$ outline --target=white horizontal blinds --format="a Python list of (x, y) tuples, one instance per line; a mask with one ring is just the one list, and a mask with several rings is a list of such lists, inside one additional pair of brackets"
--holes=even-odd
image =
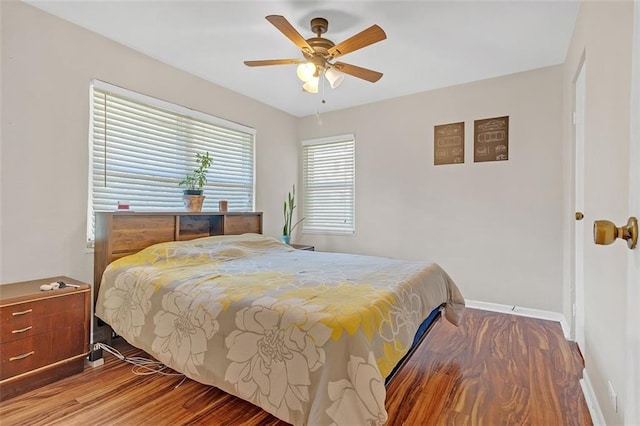
[(355, 199), (355, 141), (352, 134), (336, 137), (319, 139), (303, 142), (303, 207), (305, 219), (302, 224), (304, 232), (333, 233), (354, 233)]
[[(228, 200), (228, 209), (234, 211), (252, 211), (254, 196), (254, 130), (229, 122), (229, 126), (217, 124), (222, 120), (212, 117), (210, 123), (203, 114), (192, 111), (196, 117), (140, 101), (135, 94), (130, 97), (94, 86), (93, 92), (92, 139), (92, 211), (101, 210), (115, 210), (119, 199), (129, 201), (132, 210), (145, 211), (183, 210), (182, 188), (177, 183), (197, 167), (196, 154), (208, 152), (213, 160), (207, 175), (203, 210), (218, 210), (218, 200)], [(186, 108), (175, 105), (175, 110), (186, 110)]]
[(119, 199), (129, 201), (132, 209), (153, 210), (173, 210), (182, 209), (181, 190), (177, 185), (187, 170), (187, 161), (185, 157), (184, 122), (179, 116), (98, 90), (94, 90), (93, 139), (93, 210), (115, 210)]

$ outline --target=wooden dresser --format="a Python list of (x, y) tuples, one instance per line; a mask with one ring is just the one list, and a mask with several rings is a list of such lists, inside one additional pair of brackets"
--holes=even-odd
[[(0, 339), (0, 401), (55, 381), (61, 378), (84, 371), (84, 358), (89, 354), (89, 341), (91, 310), (91, 290), (89, 285), (66, 277), (59, 276), (17, 283), (0, 285), (0, 318), (1, 322)], [(59, 281), (80, 286), (41, 292), (40, 285)]]

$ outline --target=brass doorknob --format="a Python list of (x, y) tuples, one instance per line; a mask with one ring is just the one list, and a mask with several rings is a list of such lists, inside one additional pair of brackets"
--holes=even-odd
[(614, 242), (616, 238), (620, 238), (626, 240), (629, 248), (633, 249), (636, 247), (638, 238), (638, 220), (634, 217), (630, 217), (627, 222), (626, 226), (618, 227), (612, 222), (607, 220), (599, 220), (595, 221), (593, 230), (594, 234), (594, 240), (595, 244), (604, 245), (608, 245)]
[(584, 214), (581, 212), (576, 212), (575, 214), (575, 218), (577, 221), (581, 221), (584, 217)]

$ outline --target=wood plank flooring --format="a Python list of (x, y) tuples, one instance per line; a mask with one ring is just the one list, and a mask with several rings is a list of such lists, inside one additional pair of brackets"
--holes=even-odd
[[(425, 340), (388, 387), (386, 406), (389, 414), (389, 425), (592, 425), (578, 381), (583, 367), (582, 360), (574, 343), (565, 341), (559, 323), (503, 314), (467, 309), (462, 323), (458, 328), (442, 319), (438, 320)], [(286, 425), (257, 407), (209, 386), (176, 377), (133, 375), (130, 366), (105, 353), (105, 365), (97, 368), (86, 367), (84, 372), (4, 402), (0, 407), (0, 422), (1, 426), (22, 425)], [(127, 356), (145, 355), (121, 340), (116, 346)]]

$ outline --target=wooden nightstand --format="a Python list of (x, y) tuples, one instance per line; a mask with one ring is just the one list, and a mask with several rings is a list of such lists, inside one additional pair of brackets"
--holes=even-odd
[[(84, 358), (89, 354), (89, 340), (91, 313), (91, 289), (88, 284), (62, 276), (29, 281), (0, 285), (0, 319), (1, 323), (0, 338), (0, 400), (4, 400), (76, 373), (82, 372), (84, 367)], [(47, 284), (58, 281), (79, 286), (45, 291), (39, 289), (42, 284)]]
[(310, 245), (291, 244), (288, 244), (292, 247), (298, 250), (304, 250), (311, 251), (315, 251), (315, 247)]

